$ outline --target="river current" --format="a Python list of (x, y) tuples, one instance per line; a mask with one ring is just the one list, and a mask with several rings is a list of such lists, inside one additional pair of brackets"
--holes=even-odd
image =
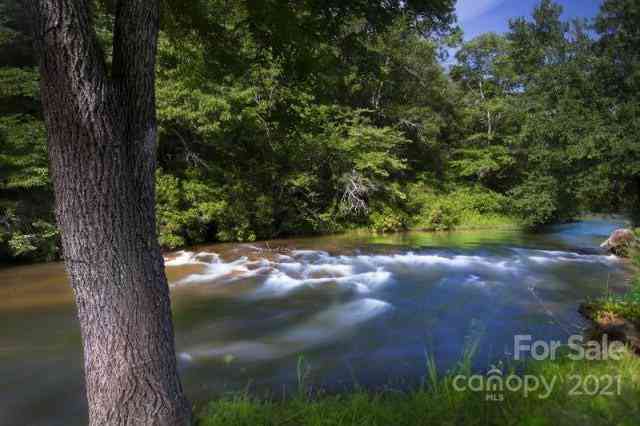
[[(472, 365), (480, 371), (501, 360), (511, 359), (515, 335), (530, 335), (535, 339), (566, 341), (570, 334), (580, 333), (587, 324), (576, 310), (583, 299), (626, 290), (630, 270), (626, 263), (600, 250), (599, 245), (613, 230), (626, 224), (616, 220), (594, 219), (550, 228), (540, 233), (494, 230), (432, 234), (415, 232), (382, 236), (358, 234), (243, 244), (219, 244), (166, 255), (165, 261), (171, 288), (180, 371), (190, 399), (197, 400), (240, 391), (277, 398), (295, 393), (301, 377), (306, 386), (337, 393), (357, 385), (373, 389), (406, 389), (418, 385), (426, 373), (426, 356), (432, 357), (441, 370), (453, 369), (469, 345), (478, 344)], [(0, 269), (0, 425), (79, 425), (85, 423), (80, 336), (71, 296), (62, 264), (56, 263)]]

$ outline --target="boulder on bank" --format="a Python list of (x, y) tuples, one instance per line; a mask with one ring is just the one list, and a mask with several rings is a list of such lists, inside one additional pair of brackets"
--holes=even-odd
[(618, 256), (626, 256), (630, 248), (638, 245), (638, 240), (632, 230), (626, 229), (619, 229), (614, 231), (611, 236), (600, 246)]

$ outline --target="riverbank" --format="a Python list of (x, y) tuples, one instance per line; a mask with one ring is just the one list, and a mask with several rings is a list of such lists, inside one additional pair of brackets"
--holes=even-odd
[[(615, 294), (609, 293), (601, 298), (585, 302), (580, 307), (581, 314), (594, 323), (593, 333), (595, 337), (606, 334), (611, 335), (629, 345), (640, 356), (640, 252), (636, 249), (630, 253), (630, 261), (635, 269), (635, 273), (631, 280), (631, 287), (629, 291), (623, 294)], [(635, 234), (638, 235), (638, 229)]]
[[(470, 211), (463, 211), (453, 223), (447, 226), (442, 226), (422, 223), (416, 219), (406, 226), (401, 226), (401, 223), (389, 228), (382, 227), (378, 228), (367, 226), (363, 226), (344, 229), (334, 232), (304, 235), (295, 235), (283, 238), (250, 241), (254, 244), (274, 244), (280, 241), (296, 240), (308, 238), (329, 237), (347, 237), (351, 235), (368, 236), (373, 236), (381, 234), (401, 234), (407, 232), (420, 232), (436, 234), (446, 232), (458, 232), (488, 230), (502, 231), (507, 230), (518, 230), (525, 229), (522, 221), (515, 217), (501, 214), (487, 214)], [(0, 269), (21, 266), (43, 264), (63, 260), (58, 258), (46, 260), (25, 258), (0, 258)], [(205, 241), (193, 246), (162, 247), (162, 253), (166, 256), (170, 256), (175, 253), (184, 250), (221, 244), (233, 244), (237, 242)]]
[[(288, 400), (276, 402), (252, 399), (247, 395), (213, 401), (197, 410), (197, 425), (205, 426), (303, 425), (307, 426), (388, 425), (400, 426), (427, 425), (550, 425), (634, 425), (640, 417), (640, 359), (625, 350), (620, 360), (590, 361), (573, 361), (566, 355), (559, 359), (529, 363), (518, 377), (534, 377), (541, 383), (547, 383), (548, 388), (542, 385), (526, 394), (522, 387), (515, 391), (473, 391), (454, 378), (460, 374), (468, 377), (470, 371), (467, 364), (441, 377), (432, 370), (427, 370), (424, 387), (409, 393), (396, 392), (392, 389), (379, 393), (371, 393), (360, 390), (333, 396), (303, 394)], [(513, 390), (518, 380), (513, 379)]]

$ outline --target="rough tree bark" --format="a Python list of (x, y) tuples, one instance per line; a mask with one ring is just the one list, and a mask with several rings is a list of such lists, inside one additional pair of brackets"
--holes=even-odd
[(159, 15), (159, 0), (121, 0), (117, 2), (112, 70), (108, 72), (91, 23), (92, 0), (25, 0), (32, 16), (41, 73), (41, 93), (48, 136), (50, 167), (56, 198), (56, 216), (61, 232), (66, 265), (74, 292), (83, 341), (86, 384), (90, 425), (188, 425), (191, 414), (177, 371), (169, 292), (162, 258), (156, 237), (154, 179), (156, 148), (156, 128), (154, 81)]
[(631, 211), (631, 217), (632, 223), (634, 227), (640, 227), (640, 175), (636, 175), (633, 179), (634, 193), (634, 198), (632, 202)]

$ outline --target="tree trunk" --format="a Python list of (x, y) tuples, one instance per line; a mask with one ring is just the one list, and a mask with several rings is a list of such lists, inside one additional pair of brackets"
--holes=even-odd
[(155, 66), (159, 8), (157, 0), (120, 0), (117, 4), (112, 71), (109, 75), (93, 29), (90, 10), (94, 0), (29, 0), (41, 70), (41, 93), (48, 136), (50, 167), (56, 198), (56, 216), (61, 233), (66, 266), (74, 292), (82, 334), (90, 425), (188, 425), (191, 414), (177, 371), (169, 291), (156, 235), (154, 174), (156, 161)]
[(640, 227), (640, 175), (637, 175), (632, 178), (633, 180), (633, 192), (632, 197), (631, 216), (632, 226), (636, 227)]

